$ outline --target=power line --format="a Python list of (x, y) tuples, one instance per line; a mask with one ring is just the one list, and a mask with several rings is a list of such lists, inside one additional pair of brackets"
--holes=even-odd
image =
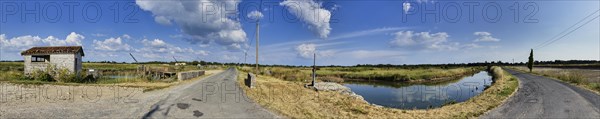
[(600, 17), (600, 16), (597, 16), (592, 19), (583, 24), (567, 33), (556, 39), (552, 41), (545, 45), (538, 48), (536, 49), (540, 49), (553, 43), (559, 40), (575, 31), (586, 25), (592, 21), (593, 21), (599, 17)]
[(596, 17), (582, 25), (577, 28), (570, 31), (569, 33), (565, 34), (559, 38), (557, 38), (557, 37), (566, 32), (570, 30), (570, 29), (584, 21), (595, 14), (600, 11), (600, 9), (598, 10), (597, 10), (580, 20), (563, 31), (556, 35), (550, 39), (546, 41), (541, 44), (540, 44), (533, 48), (534, 49), (539, 49), (553, 43), (554, 42), (571, 33), (576, 30), (585, 25), (594, 19), (598, 18)]

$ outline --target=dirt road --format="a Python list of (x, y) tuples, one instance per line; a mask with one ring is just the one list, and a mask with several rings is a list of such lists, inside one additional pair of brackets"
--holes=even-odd
[(541, 76), (532, 75), (527, 73), (518, 72), (510, 69), (505, 69), (510, 73), (519, 79), (520, 83), (518, 92), (505, 103), (499, 107), (492, 110), (480, 118), (600, 118), (600, 96), (590, 91), (586, 90), (558, 81)]
[(6, 83), (0, 84), (0, 118), (272, 118), (277, 116), (269, 112), (249, 100), (241, 90), (236, 82), (237, 71), (234, 69), (229, 69), (220, 73), (198, 80), (166, 89), (148, 92), (144, 92), (138, 88), (130, 88), (114, 86), (70, 86), (48, 85), (21, 85)]

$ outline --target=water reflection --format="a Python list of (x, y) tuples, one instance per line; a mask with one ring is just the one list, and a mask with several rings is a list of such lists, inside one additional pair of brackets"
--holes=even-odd
[(439, 107), (448, 104), (466, 101), (470, 98), (482, 92), (486, 87), (491, 85), (492, 81), (492, 77), (485, 71), (482, 71), (471, 76), (462, 78), (463, 79), (439, 83), (431, 84), (414, 84), (404, 83), (382, 82), (351, 82), (344, 84), (356, 93), (364, 97), (365, 100), (370, 103), (388, 107), (404, 109), (423, 109)]

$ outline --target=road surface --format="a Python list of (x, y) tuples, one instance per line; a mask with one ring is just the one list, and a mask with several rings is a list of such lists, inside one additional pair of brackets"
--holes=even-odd
[(600, 96), (590, 91), (579, 88), (566, 83), (547, 78), (548, 77), (539, 76), (507, 69), (504, 69), (520, 80), (519, 89), (514, 96), (507, 100), (507, 102), (485, 114), (485, 115), (480, 118), (600, 118)]
[(216, 75), (199, 81), (189, 86), (171, 91), (165, 98), (153, 105), (143, 117), (146, 118), (193, 118), (197, 117), (216, 118), (276, 118), (276, 115), (262, 108), (258, 104), (254, 103), (244, 95), (243, 91), (237, 82), (237, 72), (233, 67), (221, 73)]
[(0, 118), (278, 118), (276, 115), (262, 108), (248, 99), (244, 94), (236, 82), (237, 76), (237, 71), (232, 68), (199, 80), (160, 90), (145, 92), (138, 88), (132, 88), (112, 86), (72, 86), (50, 85), (20, 85), (8, 83), (0, 83)]

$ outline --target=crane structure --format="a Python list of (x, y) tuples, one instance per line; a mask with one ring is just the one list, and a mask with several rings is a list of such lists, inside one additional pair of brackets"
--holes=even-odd
[(137, 64), (138, 62), (138, 60), (130, 53), (129, 52), (130, 55)]
[(178, 61), (173, 55), (172, 57), (177, 64)]

